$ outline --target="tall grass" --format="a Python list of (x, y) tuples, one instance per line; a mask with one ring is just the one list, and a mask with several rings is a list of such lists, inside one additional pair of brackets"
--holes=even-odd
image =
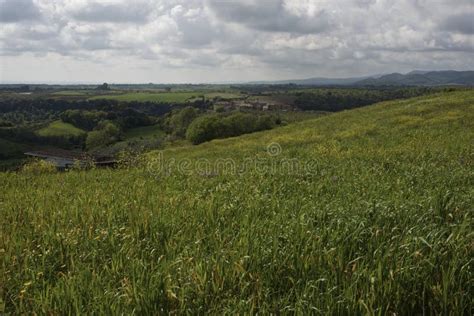
[[(240, 163), (247, 157), (265, 157), (267, 165), (290, 158), (314, 162), (312, 172), (285, 173), (268, 170), (251, 170), (241, 173), (214, 172), (209, 174), (172, 172), (167, 175), (151, 168), (149, 162), (159, 153), (151, 153), (142, 167), (114, 170), (75, 171), (55, 174), (1, 173), (0, 218), (1, 296), (6, 313), (69, 314), (152, 314), (177, 313), (210, 314), (287, 313), (310, 314), (468, 314), (473, 312), (474, 236), (473, 232), (474, 92), (457, 92), (402, 101), (390, 102), (293, 124), (282, 128), (231, 139), (215, 141), (194, 147), (172, 149), (162, 152), (164, 158), (216, 160), (229, 157)], [(281, 155), (271, 156), (265, 152), (267, 144), (277, 142), (282, 149)]]

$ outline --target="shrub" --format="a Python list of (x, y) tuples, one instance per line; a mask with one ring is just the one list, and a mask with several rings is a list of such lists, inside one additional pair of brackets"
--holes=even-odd
[(33, 160), (24, 164), (21, 170), (22, 172), (26, 173), (39, 174), (55, 173), (57, 170), (54, 164), (48, 161), (44, 160)]
[(188, 127), (191, 123), (198, 115), (198, 110), (192, 107), (188, 106), (171, 116), (168, 123), (172, 134), (180, 137), (184, 137), (186, 135), (186, 131)]
[(257, 116), (251, 114), (241, 113), (236, 113), (226, 116), (215, 114), (203, 116), (198, 118), (191, 123), (186, 134), (186, 138), (194, 144), (198, 144), (207, 141), (218, 138), (222, 138), (238, 136), (244, 134), (273, 128), (275, 124), (275, 120), (270, 116), (267, 115)]
[(120, 139), (121, 135), (121, 130), (116, 125), (109, 121), (104, 121), (99, 124), (98, 129), (88, 133), (86, 141), (86, 145), (87, 149), (92, 149), (109, 145), (116, 142)]

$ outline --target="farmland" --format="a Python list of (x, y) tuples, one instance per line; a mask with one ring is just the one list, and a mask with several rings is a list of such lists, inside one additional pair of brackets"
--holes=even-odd
[(474, 94), (473, 90), (441, 93), (404, 100), (391, 101), (302, 121), (267, 131), (191, 146), (154, 151), (144, 155), (136, 165), (117, 169), (73, 171), (62, 173), (39, 172), (0, 173), (2, 187), (0, 229), (1, 274), (0, 293), (5, 312), (16, 314), (35, 312), (41, 314), (204, 314), (399, 314), (469, 314), (473, 309), (473, 238)]
[(95, 96), (90, 99), (108, 99), (120, 101), (128, 101), (151, 102), (168, 102), (183, 103), (190, 99), (195, 98), (202, 94), (198, 92), (193, 92), (188, 91), (184, 92), (163, 92), (159, 93), (139, 92), (121, 94), (113, 95), (105, 95)]

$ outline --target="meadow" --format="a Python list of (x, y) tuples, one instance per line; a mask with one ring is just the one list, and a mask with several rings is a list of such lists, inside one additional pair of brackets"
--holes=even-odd
[(113, 100), (130, 102), (134, 101), (141, 102), (184, 103), (188, 101), (193, 101), (197, 99), (202, 99), (203, 96), (208, 99), (220, 98), (223, 99), (230, 99), (243, 97), (240, 93), (227, 91), (184, 91), (162, 92), (149, 92), (144, 91), (140, 92), (130, 92), (121, 94), (109, 95), (100, 95), (89, 98), (92, 99), (109, 99)]
[(116, 169), (97, 169), (59, 173), (38, 171), (1, 173), (0, 218), (0, 312), (16, 314), (192, 314), (353, 314), (386, 315), (439, 314), (468, 315), (474, 310), (474, 217), (474, 94), (473, 90), (437, 94), (405, 100), (387, 102), (298, 122), (276, 129), (202, 144), (151, 152)]
[(38, 130), (37, 133), (40, 136), (46, 137), (49, 136), (80, 136), (86, 133), (85, 132), (85, 131), (76, 127), (72, 124), (66, 123), (60, 120), (57, 120), (52, 122), (46, 126)]

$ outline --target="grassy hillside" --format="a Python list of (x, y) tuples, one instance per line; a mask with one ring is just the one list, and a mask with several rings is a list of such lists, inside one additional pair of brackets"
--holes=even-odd
[(469, 314), (473, 310), (474, 236), (472, 232), (474, 196), (474, 91), (465, 91), (384, 103), (292, 124), (282, 128), (190, 147), (177, 148), (149, 154), (139, 168), (81, 171), (54, 174), (0, 173), (2, 186), (0, 228), (1, 276), (0, 293), (7, 312), (18, 313), (29, 312), (61, 314), (95, 313), (99, 314), (187, 313), (241, 314), (250, 313), (351, 314)]
[(37, 135), (46, 137), (50, 136), (78, 136), (82, 135), (86, 132), (85, 131), (74, 126), (72, 124), (66, 123), (60, 120), (52, 122), (49, 125), (37, 131)]

